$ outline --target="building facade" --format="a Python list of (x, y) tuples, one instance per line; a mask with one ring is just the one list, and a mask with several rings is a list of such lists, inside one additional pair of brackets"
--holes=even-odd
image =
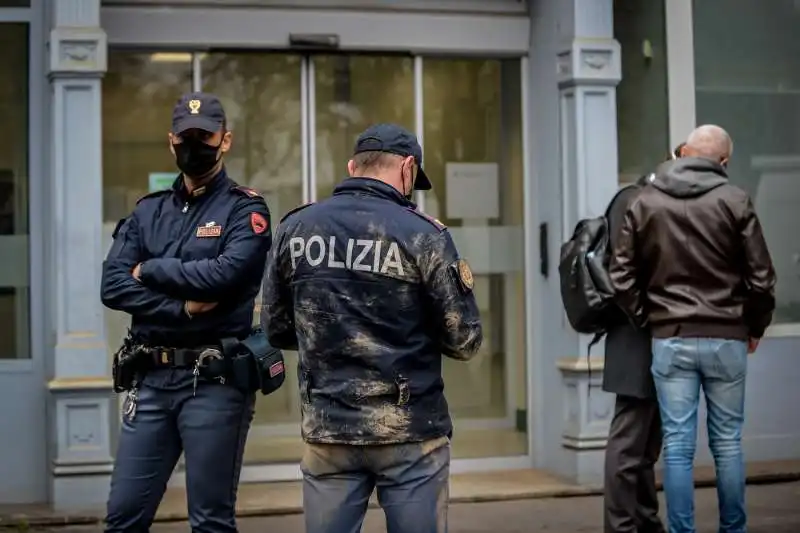
[[(748, 461), (800, 457), (800, 363), (800, 241), (794, 236), (800, 202), (800, 43), (800, 5), (794, 0), (652, 0), (255, 0), (248, 2), (217, 0), (0, 0), (0, 40), (8, 54), (0, 66), (0, 371), (0, 417), (4, 453), (0, 455), (0, 503), (49, 502), (61, 510), (93, 507), (105, 502), (119, 421), (119, 399), (110, 391), (110, 360), (127, 327), (125, 316), (103, 309), (99, 297), (100, 270), (115, 224), (145, 193), (162, 187), (177, 174), (167, 144), (171, 108), (180, 93), (201, 89), (221, 96), (235, 140), (226, 165), (235, 179), (264, 193), (275, 220), (294, 206), (325, 197), (344, 175), (354, 137), (370, 123), (391, 120), (418, 132), (435, 189), (417, 197), (421, 208), (445, 222), (474, 271), (486, 336), (482, 355), (469, 365), (447, 361), (444, 381), (455, 419), (454, 471), (542, 467), (581, 483), (598, 483), (613, 398), (601, 392), (602, 348), (586, 363), (587, 340), (570, 330), (561, 308), (557, 271), (558, 250), (579, 218), (599, 215), (619, 185), (647, 172), (698, 123), (713, 122), (730, 129), (736, 143), (730, 178), (753, 194), (780, 276), (775, 324), (750, 362), (745, 445)], [(299, 479), (299, 401), (292, 377), (277, 394), (260, 398), (246, 452), (243, 482)], [(709, 461), (702, 435), (699, 461)], [(171, 483), (183, 484), (180, 464)]]

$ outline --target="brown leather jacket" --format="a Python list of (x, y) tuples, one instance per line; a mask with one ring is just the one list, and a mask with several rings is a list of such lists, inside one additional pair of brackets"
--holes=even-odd
[(709, 337), (735, 339), (760, 338), (771, 321), (775, 305), (774, 292), (776, 276), (759, 221), (748, 194), (728, 182), (725, 169), (716, 162), (699, 158), (682, 158), (661, 164), (649, 184), (630, 203), (611, 258), (610, 275), (617, 293), (617, 301), (636, 323), (649, 326), (653, 337)]

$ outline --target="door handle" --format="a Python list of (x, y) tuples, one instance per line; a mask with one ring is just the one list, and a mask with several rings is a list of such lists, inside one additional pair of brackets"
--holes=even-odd
[(548, 278), (549, 274), (548, 236), (548, 224), (545, 222), (539, 225), (539, 237), (540, 259), (540, 273), (544, 278)]

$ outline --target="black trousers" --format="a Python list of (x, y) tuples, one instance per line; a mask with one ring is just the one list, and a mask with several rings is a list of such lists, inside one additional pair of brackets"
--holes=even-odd
[(662, 436), (658, 404), (656, 398), (644, 399), (618, 395), (616, 399), (615, 411), (610, 429), (605, 459), (604, 516), (604, 533), (664, 533), (664, 528), (658, 516), (658, 501), (655, 483), (654, 466), (659, 457), (662, 444)]

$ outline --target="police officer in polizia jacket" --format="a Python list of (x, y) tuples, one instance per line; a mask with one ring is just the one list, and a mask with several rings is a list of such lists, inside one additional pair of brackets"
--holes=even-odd
[(421, 148), (414, 135), (395, 125), (383, 124), (371, 127), (359, 136), (348, 169), (350, 176), (335, 189), (331, 198), (293, 210), (282, 220), (276, 232), (276, 246), (268, 264), (263, 297), (262, 324), (273, 346), (299, 350), (299, 381), (302, 409), (302, 433), (306, 446), (301, 465), (306, 526), (309, 533), (354, 533), (360, 530), (372, 490), (377, 487), (379, 501), (385, 511), (388, 533), (425, 533), (445, 531), (452, 424), (443, 391), (442, 355), (465, 361), (477, 354), (482, 341), (482, 327), (473, 290), (473, 276), (466, 261), (460, 258), (446, 226), (417, 210), (411, 199), (413, 189), (429, 190), (432, 185), (423, 171)]
[(225, 358), (219, 347), (222, 338), (244, 339), (251, 334), (254, 307), (271, 241), (270, 215), (264, 199), (252, 190), (238, 185), (226, 175), (222, 157), (230, 149), (232, 138), (221, 102), (213, 95), (193, 92), (180, 98), (173, 111), (170, 147), (181, 172), (170, 189), (149, 194), (140, 200), (131, 214), (117, 225), (112, 246), (103, 265), (102, 300), (105, 306), (131, 314), (130, 335), (121, 351), (137, 364), (136, 381), (116, 390), (128, 390), (108, 504), (107, 531), (148, 531), (181, 451), (185, 454), (189, 522), (194, 531), (236, 532), (234, 508), (245, 439), (253, 417), (254, 393), (238, 386), (222, 372), (206, 372), (208, 365)]

